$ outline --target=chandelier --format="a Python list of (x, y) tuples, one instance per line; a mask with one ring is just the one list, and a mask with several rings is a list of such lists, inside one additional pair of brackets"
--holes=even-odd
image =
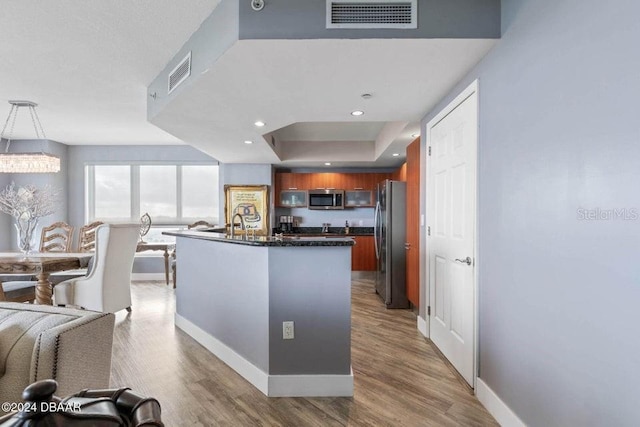
[[(30, 113), (37, 139), (46, 139), (41, 123), (35, 108), (39, 104), (29, 101), (9, 101), (11, 108), (8, 116), (0, 135), (0, 139), (6, 139), (7, 141), (5, 152), (0, 154), (0, 173), (52, 173), (59, 172), (60, 168), (60, 158), (56, 156), (42, 152), (38, 153), (9, 153), (9, 149), (11, 145), (11, 140), (18, 112), (21, 107), (27, 107)], [(9, 124), (11, 124), (8, 137), (5, 137), (5, 132)]]

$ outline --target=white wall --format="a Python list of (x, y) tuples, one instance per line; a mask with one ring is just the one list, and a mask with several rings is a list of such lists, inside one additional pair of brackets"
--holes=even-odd
[(640, 381), (640, 341), (637, 329), (640, 324), (640, 221), (637, 217), (582, 220), (579, 209), (640, 211), (640, 122), (637, 108), (640, 97), (640, 56), (638, 52), (640, 3), (635, 0), (598, 1), (594, 0), (502, 0), (503, 39), (459, 85), (423, 121), (423, 127), (452, 98), (473, 80), (479, 78), (480, 131), (479, 138), (479, 224), (480, 378), (529, 426), (636, 426), (640, 417), (636, 386)]

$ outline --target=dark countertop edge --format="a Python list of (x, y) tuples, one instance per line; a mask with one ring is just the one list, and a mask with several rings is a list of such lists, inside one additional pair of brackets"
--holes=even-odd
[[(344, 233), (344, 227), (329, 227), (329, 233), (322, 233), (322, 227), (297, 227), (296, 231), (284, 233), (287, 237), (289, 235), (312, 236), (320, 236), (333, 235), (341, 237), (366, 236), (373, 236), (374, 232), (373, 227), (350, 227), (349, 235)], [(273, 234), (283, 232), (279, 228), (273, 228)]]
[(257, 240), (243, 240), (239, 237), (232, 239), (221, 233), (215, 233), (199, 231), (177, 231), (175, 232), (163, 232), (163, 234), (177, 237), (181, 237), (227, 243), (253, 246), (274, 247), (296, 247), (329, 246), (353, 246), (356, 242), (349, 236), (339, 236), (328, 238), (321, 237), (316, 240), (297, 240), (293, 239), (277, 240), (272, 237), (256, 237)]

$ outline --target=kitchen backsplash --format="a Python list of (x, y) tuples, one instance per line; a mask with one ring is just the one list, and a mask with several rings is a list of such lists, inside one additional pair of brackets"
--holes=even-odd
[(350, 226), (355, 227), (373, 227), (374, 223), (374, 208), (350, 208), (342, 210), (330, 210), (326, 211), (318, 210), (310, 210), (306, 208), (276, 208), (275, 213), (276, 227), (279, 215), (294, 215), (299, 222), (299, 227), (322, 227), (323, 223), (329, 223), (333, 227), (344, 227), (345, 221), (349, 221)]

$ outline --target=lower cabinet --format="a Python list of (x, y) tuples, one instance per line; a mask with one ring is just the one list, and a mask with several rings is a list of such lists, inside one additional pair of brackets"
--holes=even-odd
[(356, 243), (352, 248), (352, 271), (375, 271), (377, 265), (375, 251), (374, 236), (355, 236), (354, 240)]

